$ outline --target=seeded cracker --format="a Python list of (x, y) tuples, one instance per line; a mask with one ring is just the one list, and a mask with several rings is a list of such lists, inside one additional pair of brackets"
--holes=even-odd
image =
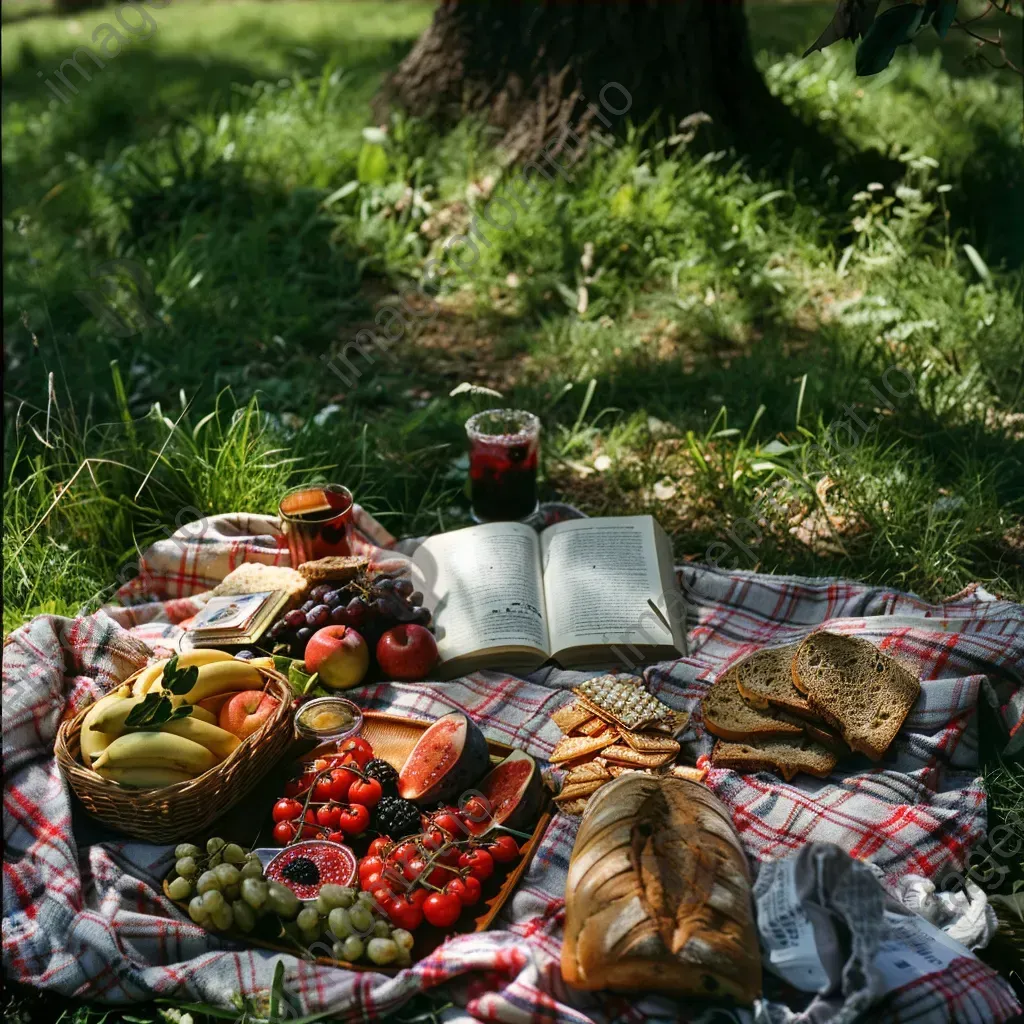
[(592, 716), (590, 711), (573, 702), (560, 708), (552, 715), (552, 719), (564, 734), (569, 734), (581, 724), (587, 721)]
[(678, 754), (681, 748), (679, 743), (667, 735), (648, 732), (636, 732), (620, 728), (620, 734), (627, 744), (635, 750), (642, 753), (670, 753), (674, 756)]
[(576, 728), (577, 732), (583, 735), (592, 736), (598, 735), (605, 731), (609, 724), (595, 715), (584, 722)]
[(673, 709), (661, 702), (646, 690), (636, 677), (625, 675), (606, 675), (587, 680), (574, 689), (575, 693), (600, 708), (622, 726), (633, 730), (658, 723), (664, 727), (671, 719)]
[(560, 802), (581, 797), (588, 797), (608, 782), (611, 778), (603, 780), (596, 780), (588, 782), (568, 785), (564, 787), (556, 799)]
[(556, 763), (579, 759), (596, 752), (613, 743), (619, 736), (610, 732), (600, 737), (563, 737), (556, 746), (549, 757), (550, 762)]
[(671, 753), (641, 753), (627, 745), (617, 744), (605, 748), (602, 752), (602, 756), (612, 762), (639, 767), (650, 768), (656, 768), (664, 766), (673, 760), (675, 755)]
[(564, 786), (591, 781), (607, 781), (612, 777), (606, 765), (598, 760), (594, 760), (581, 763), (567, 772), (564, 781)]

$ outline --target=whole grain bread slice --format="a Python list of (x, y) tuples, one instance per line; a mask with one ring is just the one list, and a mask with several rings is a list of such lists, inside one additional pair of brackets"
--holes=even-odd
[(739, 742), (717, 740), (711, 758), (713, 766), (729, 768), (746, 773), (765, 770), (777, 772), (789, 781), (800, 771), (822, 778), (826, 777), (836, 768), (837, 760), (835, 753), (805, 737), (798, 740), (786, 739), (762, 739)]
[(734, 675), (738, 691), (748, 703), (761, 710), (777, 709), (786, 711), (802, 718), (817, 718), (805, 696), (797, 690), (793, 682), (791, 664), (799, 645), (792, 644), (779, 647), (759, 649), (730, 669)]
[(820, 720), (797, 716), (784, 711), (777, 711), (778, 716), (781, 720), (798, 726), (807, 737), (827, 748), (841, 758), (850, 755), (852, 751), (839, 732), (835, 730)]
[(800, 644), (792, 664), (793, 679), (806, 691), (809, 704), (829, 724), (838, 729), (849, 746), (876, 761), (882, 758), (920, 694), (920, 682), (911, 671), (863, 638), (821, 631), (810, 635)]
[(772, 738), (801, 735), (803, 731), (801, 725), (785, 720), (780, 712), (759, 709), (746, 701), (738, 690), (736, 666), (718, 676), (701, 703), (704, 725), (708, 731), (717, 737), (728, 740), (744, 740), (750, 738)]

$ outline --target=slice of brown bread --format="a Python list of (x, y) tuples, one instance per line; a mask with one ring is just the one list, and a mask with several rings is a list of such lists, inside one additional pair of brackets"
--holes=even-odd
[(298, 570), (311, 585), (328, 582), (342, 584), (350, 581), (367, 569), (369, 562), (367, 558), (359, 556), (328, 556), (317, 560), (304, 562), (299, 565)]
[(732, 667), (739, 692), (747, 702), (762, 710), (771, 708), (784, 710), (803, 718), (817, 718), (808, 701), (794, 686), (791, 671), (791, 663), (797, 649), (797, 643), (773, 648), (762, 648)]
[(835, 769), (837, 762), (836, 755), (809, 739), (763, 739), (741, 742), (717, 741), (712, 752), (712, 764), (716, 767), (724, 767), (747, 773), (765, 770), (780, 773), (788, 782), (800, 771), (822, 778), (827, 777)]
[(920, 694), (920, 682), (906, 667), (883, 653), (866, 639), (822, 631), (810, 635), (799, 646), (792, 668), (793, 676), (807, 692), (809, 705), (829, 724), (838, 729), (849, 746), (876, 761), (882, 758)]
[(731, 668), (718, 676), (701, 703), (704, 724), (708, 731), (717, 737), (730, 740), (792, 736), (800, 736), (803, 731), (802, 726), (783, 719), (780, 713), (770, 710), (760, 710), (745, 701), (737, 688), (735, 671)]
[(790, 714), (784, 711), (777, 711), (780, 720), (799, 726), (807, 737), (825, 747), (841, 758), (849, 755), (853, 752), (839, 733), (819, 719), (813, 719)]

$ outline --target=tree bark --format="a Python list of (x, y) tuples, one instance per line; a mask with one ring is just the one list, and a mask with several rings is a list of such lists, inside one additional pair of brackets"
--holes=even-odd
[[(582, 138), (600, 122), (598, 114), (622, 126), (661, 117), (665, 128), (675, 130), (682, 118), (702, 112), (712, 118), (711, 135), (718, 141), (735, 141), (762, 134), (767, 121), (785, 111), (770, 95), (753, 61), (741, 0), (607, 0), (599, 4), (584, 0), (442, 0), (432, 23), (382, 90), (378, 112), (393, 103), (415, 115), (448, 124), (467, 114), (482, 114), (504, 133), (503, 146), (514, 159), (535, 156), (570, 127)], [(600, 97), (607, 86), (608, 104), (601, 106)], [(620, 116), (614, 115), (627, 101), (630, 108)]]

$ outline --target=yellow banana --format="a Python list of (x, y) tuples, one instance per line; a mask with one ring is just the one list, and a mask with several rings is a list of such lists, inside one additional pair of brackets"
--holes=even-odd
[(217, 725), (218, 721), (217, 716), (205, 708), (197, 705), (193, 707), (190, 718), (195, 721), (204, 722), (211, 725)]
[(275, 669), (274, 658), (267, 656), (269, 657), (260, 657), (251, 659), (246, 663), (251, 667), (259, 669)]
[(194, 774), (201, 774), (216, 764), (218, 759), (210, 750), (195, 741), (163, 731), (143, 731), (127, 733), (113, 740), (93, 763), (95, 769), (104, 768), (157, 767), (174, 769)]
[(95, 727), (96, 719), (108, 708), (120, 702), (129, 691), (128, 686), (121, 686), (94, 703), (85, 716), (80, 733), (80, 745), (83, 762), (87, 767), (91, 767), (92, 762), (105, 748), (113, 738)]
[(133, 696), (140, 696), (144, 695), (157, 679), (161, 677), (164, 667), (167, 663), (167, 659), (162, 659), (147, 666), (139, 675), (133, 683), (132, 692)]
[[(194, 666), (200, 667), (217, 663), (236, 661), (233, 656), (226, 652), (214, 649), (198, 649), (179, 654), (177, 664), (180, 669)], [(161, 679), (165, 667), (169, 659), (165, 659), (147, 668), (138, 678), (133, 687), (133, 694), (137, 696), (146, 694)]]
[(160, 788), (189, 780), (195, 777), (193, 773), (162, 767), (124, 768), (104, 768), (96, 769), (97, 773), (105, 779), (130, 787), (144, 789)]
[(231, 658), (229, 663), (220, 663), (210, 664), (200, 667), (197, 683), (185, 696), (186, 702), (194, 704), (215, 695), (232, 690), (259, 689), (263, 687), (263, 680), (258, 671), (243, 661)]
[(194, 710), (192, 715), (161, 726), (161, 731), (193, 741), (205, 747), (219, 759), (227, 757), (242, 742), (236, 735), (215, 725), (194, 719)]
[[(123, 699), (113, 704), (109, 705), (101, 711), (94, 722), (94, 728), (113, 737), (121, 735), (125, 730), (125, 720), (134, 708), (144, 702), (146, 696), (136, 696)], [(171, 706), (176, 707), (184, 703), (184, 698), (176, 695), (170, 695)]]

